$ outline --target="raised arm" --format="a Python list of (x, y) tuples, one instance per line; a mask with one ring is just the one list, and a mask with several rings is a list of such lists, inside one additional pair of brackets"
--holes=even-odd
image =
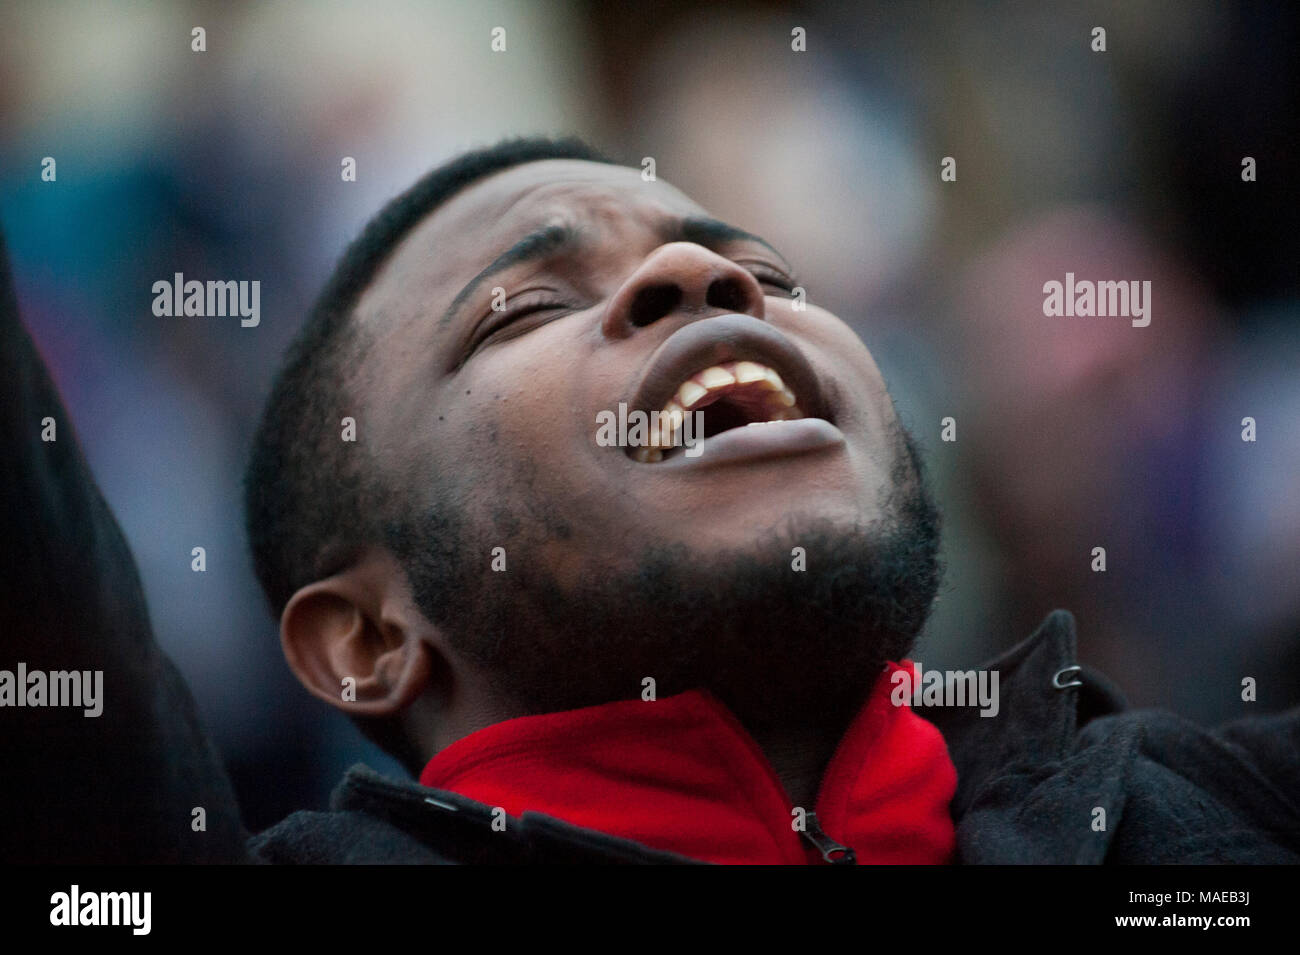
[(199, 724), (193, 699), (174, 667), (154, 642), (137, 571), (126, 541), (98, 489), (76, 441), (72, 425), (28, 332), (22, 325), (3, 241), (0, 237), (0, 431), (5, 445), (0, 456), (0, 849), (0, 859), (10, 862), (173, 862), (238, 861), (245, 858), (243, 832), (230, 782)]

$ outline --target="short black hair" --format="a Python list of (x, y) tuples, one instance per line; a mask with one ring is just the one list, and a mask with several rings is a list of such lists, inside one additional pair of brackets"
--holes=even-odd
[(389, 256), (416, 224), (465, 187), (492, 174), (528, 162), (549, 159), (573, 159), (607, 163), (611, 160), (578, 138), (531, 138), (508, 139), (490, 147), (466, 152), (436, 168), (383, 207), (345, 251), (289, 349), (271, 388), (253, 443), (244, 483), (246, 529), (257, 575), (277, 619), (297, 589), (344, 569), (368, 545), (382, 541), (383, 482), (355, 443), (342, 441), (342, 418), (355, 408), (347, 383), (366, 351), (366, 342), (350, 318), (355, 305)]

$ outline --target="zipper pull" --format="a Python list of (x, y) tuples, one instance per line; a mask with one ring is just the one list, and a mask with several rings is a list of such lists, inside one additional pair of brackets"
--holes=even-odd
[(814, 811), (807, 811), (805, 817), (805, 827), (800, 833), (820, 854), (826, 863), (836, 865), (856, 865), (856, 854), (854, 850), (833, 840), (824, 832)]

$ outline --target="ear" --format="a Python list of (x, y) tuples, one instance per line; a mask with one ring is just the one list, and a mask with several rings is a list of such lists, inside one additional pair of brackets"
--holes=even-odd
[(437, 651), (427, 638), (429, 625), (405, 596), (405, 578), (391, 560), (367, 559), (333, 576), (302, 587), (288, 602), (281, 616), (281, 641), (287, 662), (301, 683), (313, 694), (351, 716), (378, 717), (397, 716), (428, 690), (435, 670)]

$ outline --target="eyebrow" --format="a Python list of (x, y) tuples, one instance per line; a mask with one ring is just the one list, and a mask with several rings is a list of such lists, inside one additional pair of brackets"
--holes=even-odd
[[(502, 253), (465, 285), (449, 305), (439, 324), (444, 327), (454, 320), (460, 309), (487, 280), (514, 266), (543, 259), (580, 244), (581, 238), (579, 230), (570, 224), (555, 224), (537, 230), (523, 237)], [(758, 236), (719, 220), (707, 217), (687, 217), (667, 222), (658, 232), (664, 243), (679, 241), (695, 243), (715, 252), (731, 243), (743, 241), (761, 244), (779, 258), (789, 269), (789, 264), (770, 243)]]
[(440, 324), (444, 326), (450, 322), (468, 299), (489, 279), (513, 266), (546, 258), (565, 248), (577, 245), (579, 241), (579, 231), (572, 226), (556, 224), (537, 230), (523, 237), (502, 253), (465, 285), (453, 300), (446, 311)]

